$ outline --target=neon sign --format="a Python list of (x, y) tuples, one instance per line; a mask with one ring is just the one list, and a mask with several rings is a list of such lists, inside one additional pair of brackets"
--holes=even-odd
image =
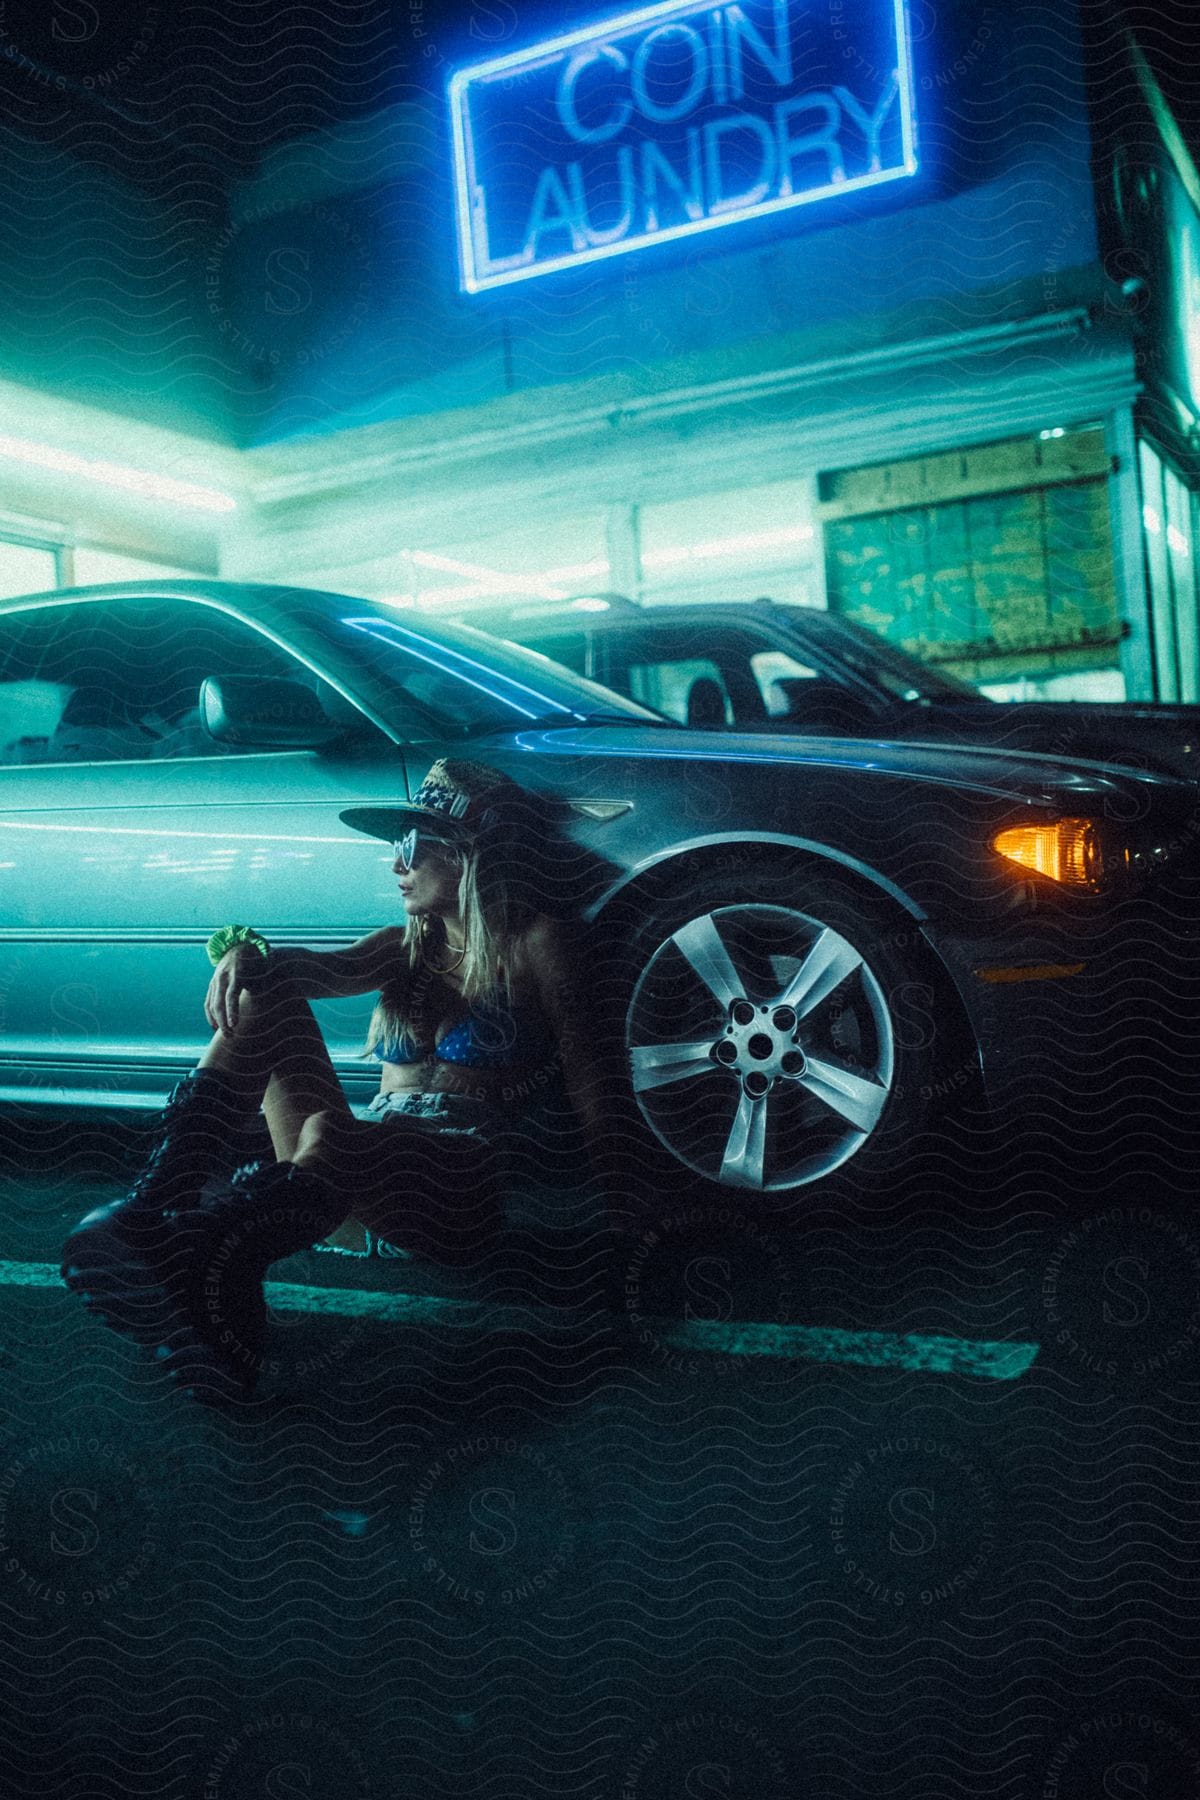
[(738, 0), (738, 4), (697, 4), (654, 5), (455, 72), (449, 85), (462, 287), (474, 292), (904, 178), (916, 173), (914, 106), (905, 0)]

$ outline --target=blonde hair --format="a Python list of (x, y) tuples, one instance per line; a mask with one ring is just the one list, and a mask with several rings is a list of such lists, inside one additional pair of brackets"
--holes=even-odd
[[(493, 869), (482, 893), (478, 847), (465, 841), (455, 846), (463, 862), (458, 887), (458, 909), (464, 925), (464, 956), (454, 969), (461, 979), (461, 995), (470, 1004), (488, 998), (512, 1006), (511, 967), (512, 944), (531, 909), (522, 905), (502, 871)], [(383, 986), (371, 1016), (366, 1043), (359, 1057), (368, 1057), (374, 1047), (391, 1045), (407, 1034), (425, 1051), (432, 1051), (437, 1021), (431, 1009), (440, 974), (451, 959), (442, 922), (421, 914), (405, 927), (406, 970)]]

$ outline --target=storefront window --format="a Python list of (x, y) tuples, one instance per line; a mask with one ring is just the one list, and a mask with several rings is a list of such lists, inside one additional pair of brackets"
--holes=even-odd
[(449, 614), (537, 601), (558, 602), (611, 587), (605, 510), (567, 515), (534, 496), (517, 505), (507, 494), (501, 501), (484, 489), (463, 488), (453, 524), (437, 518), (426, 527), (397, 526), (395, 548), (366, 560), (324, 560), (320, 564), (284, 562), (268, 578), (337, 593), (383, 601), (399, 608), (413, 607)]
[(57, 584), (57, 559), (54, 549), (0, 539), (0, 598), (8, 598), (55, 588)]
[(1148, 443), (1139, 446), (1147, 575), (1149, 587), (1156, 697), (1162, 701), (1196, 702), (1200, 697), (1200, 646), (1198, 642), (1197, 593), (1195, 569), (1196, 501), (1173, 470), (1168, 467)]
[[(0, 599), (59, 588), (63, 571), (59, 548), (52, 544), (38, 544), (0, 538)], [(194, 577), (198, 571), (124, 553), (83, 546), (72, 550), (69, 579), (78, 586), (108, 582), (146, 580), (162, 577)]]
[(1121, 634), (1109, 511), (1108, 464), (1101, 427), (1057, 429), (1028, 438), (822, 477), (827, 596), (831, 608), (899, 647), (998, 696), (1046, 694), (1084, 698), (1120, 684), (1118, 647)]
[[(533, 598), (560, 600), (610, 585), (604, 514), (565, 515), (534, 503), (523, 509), (506, 507), (503, 517), (490, 516), (481, 499), (476, 534), (469, 539), (413, 545), (404, 552), (405, 576), (402, 585), (408, 597), (433, 611), (441, 607), (482, 606), (492, 600), (502, 604)], [(388, 597), (397, 591), (389, 586)]]
[(78, 547), (73, 551), (74, 583), (79, 586), (121, 581), (149, 580), (161, 577), (195, 577), (199, 572), (127, 554), (89, 547)]
[(1171, 470), (1164, 468), (1164, 486), (1167, 526), (1167, 549), (1175, 614), (1175, 632), (1180, 701), (1196, 702), (1200, 697), (1200, 649), (1198, 645), (1197, 592), (1194, 543), (1195, 539), (1194, 498)]
[(820, 604), (816, 559), (818, 552), (811, 480), (796, 480), (701, 494), (685, 500), (642, 506), (639, 516), (639, 553), (642, 598), (649, 600), (746, 600), (761, 596), (798, 604)]
[(1024, 677), (1012, 682), (978, 684), (978, 690), (987, 698), (1003, 701), (1061, 700), (1107, 702), (1123, 702), (1127, 696), (1124, 676), (1118, 668), (1046, 678), (1041, 680)]

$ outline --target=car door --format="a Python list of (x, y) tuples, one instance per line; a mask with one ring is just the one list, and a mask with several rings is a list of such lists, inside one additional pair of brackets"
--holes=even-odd
[[(388, 846), (349, 832), (336, 816), (345, 806), (396, 799), (406, 792), (401, 751), (306, 665), (245, 618), (209, 602), (141, 597), (127, 600), (57, 602), (0, 614), (0, 1098), (111, 1100), (136, 1105), (160, 1094), (210, 1039), (201, 1004), (212, 972), (203, 947), (212, 929), (229, 922), (252, 922), (273, 942), (337, 946), (401, 915)], [(198, 722), (198, 691), (204, 675), (251, 673), (303, 680), (346, 714), (346, 736), (328, 750), (234, 751), (209, 739)], [(353, 1067), (371, 1005), (367, 998), (318, 1004), (318, 1017), (336, 1061)]]

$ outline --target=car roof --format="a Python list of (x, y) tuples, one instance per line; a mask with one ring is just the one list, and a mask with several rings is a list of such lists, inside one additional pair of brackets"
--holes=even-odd
[(714, 621), (745, 626), (779, 622), (787, 624), (796, 613), (825, 618), (825, 610), (778, 602), (762, 596), (752, 600), (686, 601), (663, 601), (643, 605), (617, 596), (605, 596), (609, 604), (605, 610), (580, 607), (577, 602), (531, 602), (527, 604), (447, 609), (445, 616), (495, 633), (503, 626), (534, 630), (543, 623), (558, 629), (565, 627), (605, 631), (692, 619), (697, 622)]
[[(310, 605), (322, 602), (339, 609), (367, 597), (314, 588), (303, 583), (272, 583), (217, 576), (195, 576), (91, 584), (32, 592), (0, 599), (0, 613), (23, 610), (36, 606), (109, 599), (204, 599), (237, 609), (240, 602), (248, 605), (258, 619), (283, 623), (292, 615), (297, 595)], [(511, 606), (435, 607), (395, 607), (394, 617), (422, 628), (463, 624), (493, 632), (499, 622), (536, 625), (542, 618), (557, 623), (585, 619), (590, 624), (606, 627), (637, 621), (652, 623), (656, 618), (689, 614), (705, 618), (721, 616), (744, 620), (747, 615), (788, 617), (794, 612), (819, 610), (784, 605), (766, 598), (743, 601), (637, 603), (622, 595), (604, 596), (612, 611), (584, 611), (575, 601), (519, 603)]]
[(520, 601), (497, 603), (484, 603), (445, 609), (457, 616), (520, 616), (533, 620), (543, 615), (556, 617), (565, 614), (599, 620), (623, 617), (629, 619), (650, 617), (659, 613), (689, 611), (706, 614), (723, 610), (750, 611), (789, 611), (792, 607), (763, 596), (748, 600), (733, 598), (713, 600), (670, 600), (639, 602), (617, 593), (592, 596), (581, 596), (560, 601), (534, 598)]
[(606, 595), (611, 610), (596, 612), (579, 608), (577, 602), (530, 602), (520, 606), (461, 609), (452, 618), (499, 636), (510, 630), (516, 641), (537, 642), (539, 624), (544, 622), (547, 634), (572, 629), (617, 636), (634, 632), (642, 643), (656, 632), (693, 628), (711, 631), (714, 627), (759, 638), (763, 648), (797, 650), (801, 656), (823, 656), (838, 663), (839, 679), (882, 698), (888, 692), (876, 675), (880, 667), (902, 675), (918, 689), (939, 692), (943, 698), (982, 698), (969, 684), (931, 667), (901, 647), (888, 642), (855, 621), (828, 609), (761, 596), (751, 600), (635, 602), (624, 596)]
[[(152, 604), (176, 599), (214, 606), (257, 626), (282, 645), (291, 644), (303, 654), (343, 657), (326, 621), (356, 624), (353, 614), (363, 611), (384, 630), (434, 643), (459, 664), (481, 653), (488, 641), (477, 637), (478, 628), (459, 617), (439, 619), (417, 609), (392, 608), (371, 599), (307, 587), (200, 577), (97, 584), (13, 596), (0, 601), (0, 617), (51, 611), (65, 606), (125, 602)], [(614, 712), (634, 722), (660, 723), (662, 716), (615, 690), (603, 687), (524, 648), (497, 644), (493, 633), (490, 648), (500, 675), (512, 682), (532, 681), (539, 692), (548, 681), (579, 699), (584, 710)], [(500, 666), (505, 662), (522, 666), (515, 673)]]
[(310, 601), (324, 601), (342, 607), (356, 598), (298, 584), (265, 583), (218, 576), (166, 577), (151, 580), (129, 581), (90, 584), (25, 593), (0, 599), (0, 613), (20, 611), (36, 606), (104, 600), (205, 599), (237, 610), (239, 601), (252, 603), (256, 618), (284, 620), (288, 614), (288, 600), (300, 594)]

